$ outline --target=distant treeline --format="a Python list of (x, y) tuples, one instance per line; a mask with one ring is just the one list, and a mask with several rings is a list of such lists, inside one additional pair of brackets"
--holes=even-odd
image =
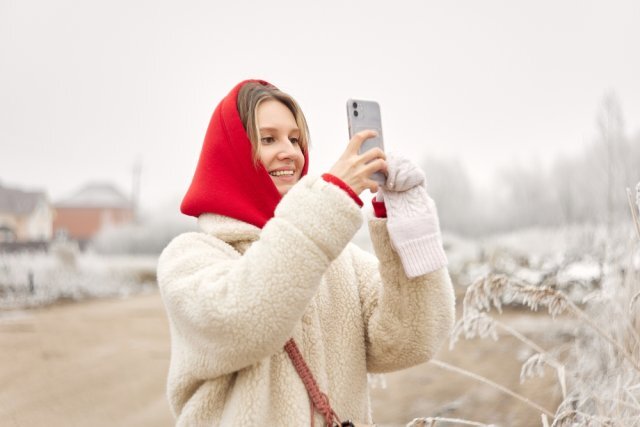
[(519, 167), (502, 171), (493, 191), (481, 193), (476, 189), (461, 161), (457, 159), (448, 161), (429, 159), (422, 164), (428, 176), (429, 192), (437, 203), (442, 229), (469, 235), (478, 235), (532, 226), (556, 226), (588, 223), (613, 225), (622, 221), (631, 221), (626, 192), (627, 187), (632, 188), (635, 198), (635, 186), (640, 180), (640, 132), (630, 136), (625, 132), (621, 109), (615, 94), (608, 94), (603, 98), (598, 114), (594, 137), (581, 154), (575, 157), (556, 159), (551, 168), (545, 169), (534, 163), (525, 168)]
[(50, 242), (48, 241), (31, 241), (27, 242), (0, 242), (0, 253), (31, 252), (47, 252), (49, 248)]

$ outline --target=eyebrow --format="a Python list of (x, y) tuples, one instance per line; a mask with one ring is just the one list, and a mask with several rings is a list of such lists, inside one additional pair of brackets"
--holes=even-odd
[[(272, 131), (276, 132), (280, 131), (280, 129), (273, 127), (261, 127), (260, 126), (259, 131)], [(298, 132), (301, 130), (297, 127), (289, 129), (289, 132)]]

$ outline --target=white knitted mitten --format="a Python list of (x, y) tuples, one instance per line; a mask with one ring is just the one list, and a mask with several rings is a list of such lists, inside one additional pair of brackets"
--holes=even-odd
[(425, 176), (422, 170), (408, 159), (397, 154), (389, 153), (387, 157), (388, 175), (385, 185), (380, 188), (378, 198), (380, 194), (385, 203), (387, 214), (387, 228), (392, 243), (401, 260), (407, 277), (412, 278), (440, 269), (448, 263), (443, 247), (437, 211), (434, 201), (427, 195)]

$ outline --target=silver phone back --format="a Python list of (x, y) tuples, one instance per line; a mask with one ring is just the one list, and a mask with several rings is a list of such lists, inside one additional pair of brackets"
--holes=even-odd
[[(357, 133), (364, 130), (374, 130), (378, 133), (377, 137), (367, 139), (362, 145), (358, 153), (361, 154), (373, 148), (377, 147), (384, 150), (383, 137), (380, 108), (378, 103), (374, 101), (370, 101), (355, 99), (349, 99), (347, 102), (347, 110), (349, 129), (349, 137), (351, 138)], [(385, 178), (384, 174), (380, 172), (376, 172), (370, 177), (380, 184), (385, 183)]]

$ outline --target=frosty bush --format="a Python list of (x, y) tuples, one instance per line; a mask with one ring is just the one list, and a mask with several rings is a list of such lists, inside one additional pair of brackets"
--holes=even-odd
[[(616, 245), (609, 241), (603, 252), (598, 249), (599, 279), (594, 287), (579, 304), (557, 287), (563, 268), (552, 268), (543, 280), (531, 283), (515, 275), (490, 273), (476, 280), (467, 290), (463, 303), (463, 314), (456, 324), (452, 337), (452, 347), (459, 338), (489, 337), (498, 340), (498, 329), (511, 334), (534, 352), (522, 365), (521, 380), (545, 373), (545, 365), (555, 371), (562, 394), (562, 402), (553, 412), (488, 379), (439, 361), (433, 361), (436, 366), (473, 378), (525, 403), (540, 412), (543, 426), (616, 426), (637, 425), (640, 421), (640, 288), (640, 232), (631, 243), (628, 238), (618, 239)], [(544, 306), (552, 317), (571, 316), (579, 320), (569, 352), (562, 354), (554, 349), (545, 349), (510, 327), (490, 316), (491, 309), (501, 311), (504, 304), (516, 301), (534, 310)], [(639, 203), (628, 190), (629, 203), (635, 228), (639, 231), (638, 215)]]
[(196, 229), (195, 219), (183, 218), (175, 216), (163, 216), (149, 219), (135, 223), (120, 226), (104, 227), (92, 241), (90, 247), (99, 253), (106, 254), (159, 254), (174, 237), (184, 232)]
[(110, 297), (122, 297), (137, 293), (155, 289), (155, 279), (156, 257), (106, 257), (91, 253), (80, 253), (67, 246), (63, 251), (54, 248), (51, 252), (0, 254), (0, 309), (8, 309), (34, 307), (50, 304), (62, 300), (78, 301), (89, 298)]

